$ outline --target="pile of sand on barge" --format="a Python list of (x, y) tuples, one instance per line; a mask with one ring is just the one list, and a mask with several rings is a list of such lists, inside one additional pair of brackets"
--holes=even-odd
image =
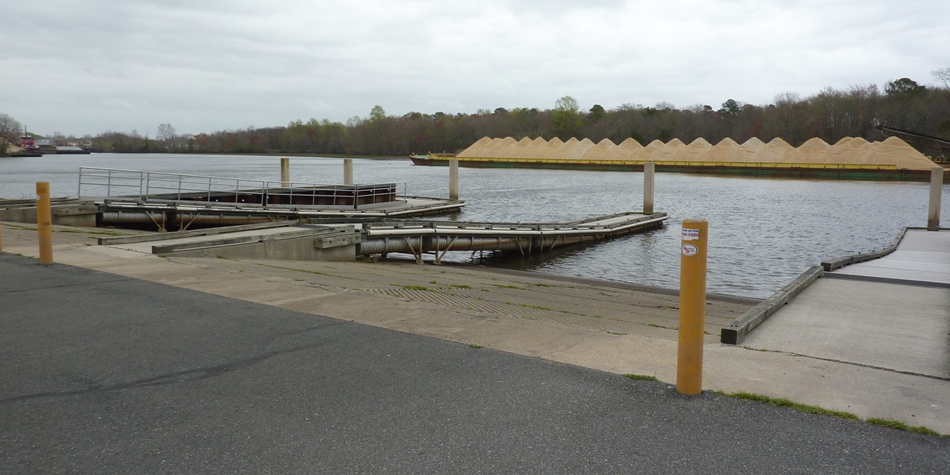
[(676, 138), (666, 143), (655, 140), (644, 147), (631, 137), (618, 145), (607, 139), (595, 144), (588, 139), (579, 140), (575, 138), (565, 141), (555, 138), (551, 140), (522, 138), (519, 142), (509, 136), (503, 139), (484, 137), (455, 156), (461, 160), (482, 160), (502, 162), (528, 161), (549, 163), (619, 165), (635, 165), (650, 162), (658, 164), (697, 166), (791, 168), (840, 167), (862, 169), (928, 171), (939, 166), (899, 138), (891, 136), (882, 142), (869, 142), (862, 138), (845, 137), (832, 146), (818, 138), (813, 138), (796, 148), (778, 137), (766, 143), (754, 137), (741, 144), (727, 138), (714, 145), (699, 137), (688, 145)]

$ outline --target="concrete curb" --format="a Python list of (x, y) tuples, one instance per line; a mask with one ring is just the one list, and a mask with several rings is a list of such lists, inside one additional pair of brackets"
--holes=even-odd
[(736, 345), (741, 341), (749, 332), (768, 318), (813, 282), (822, 276), (824, 271), (821, 266), (812, 266), (797, 278), (735, 320), (733, 323), (721, 330), (721, 343)]

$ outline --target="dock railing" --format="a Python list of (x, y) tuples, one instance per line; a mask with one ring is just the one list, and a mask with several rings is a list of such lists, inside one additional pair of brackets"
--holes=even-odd
[[(298, 182), (288, 183), (209, 176), (90, 167), (80, 167), (78, 197), (99, 198), (107, 200), (135, 199), (140, 202), (215, 202), (262, 206), (346, 206), (355, 209), (372, 204), (395, 201), (401, 184), (391, 183), (349, 185), (304, 183)], [(408, 184), (402, 183), (401, 187), (405, 196)]]

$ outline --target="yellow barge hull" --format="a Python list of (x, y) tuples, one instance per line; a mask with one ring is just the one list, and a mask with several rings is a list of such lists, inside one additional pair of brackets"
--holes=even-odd
[[(863, 180), (876, 181), (930, 181), (930, 171), (899, 169), (893, 164), (849, 164), (803, 163), (736, 162), (658, 161), (653, 161), (657, 172), (687, 173), (694, 174), (775, 177)], [(519, 168), (642, 172), (645, 161), (629, 160), (537, 159), (527, 158), (495, 158), (468, 157), (458, 158), (460, 167), (477, 168)], [(409, 156), (415, 165), (426, 166), (446, 166), (452, 157), (439, 154)], [(944, 183), (950, 182), (950, 174), (944, 174)]]

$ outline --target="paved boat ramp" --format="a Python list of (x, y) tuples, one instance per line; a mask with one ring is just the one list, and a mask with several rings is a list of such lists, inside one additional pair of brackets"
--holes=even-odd
[(893, 251), (875, 259), (838, 267), (841, 260), (826, 262), (823, 277), (816, 280), (752, 332), (741, 344), (748, 347), (778, 351), (825, 360), (843, 362), (950, 382), (950, 230), (930, 231), (918, 228), (906, 230)]

